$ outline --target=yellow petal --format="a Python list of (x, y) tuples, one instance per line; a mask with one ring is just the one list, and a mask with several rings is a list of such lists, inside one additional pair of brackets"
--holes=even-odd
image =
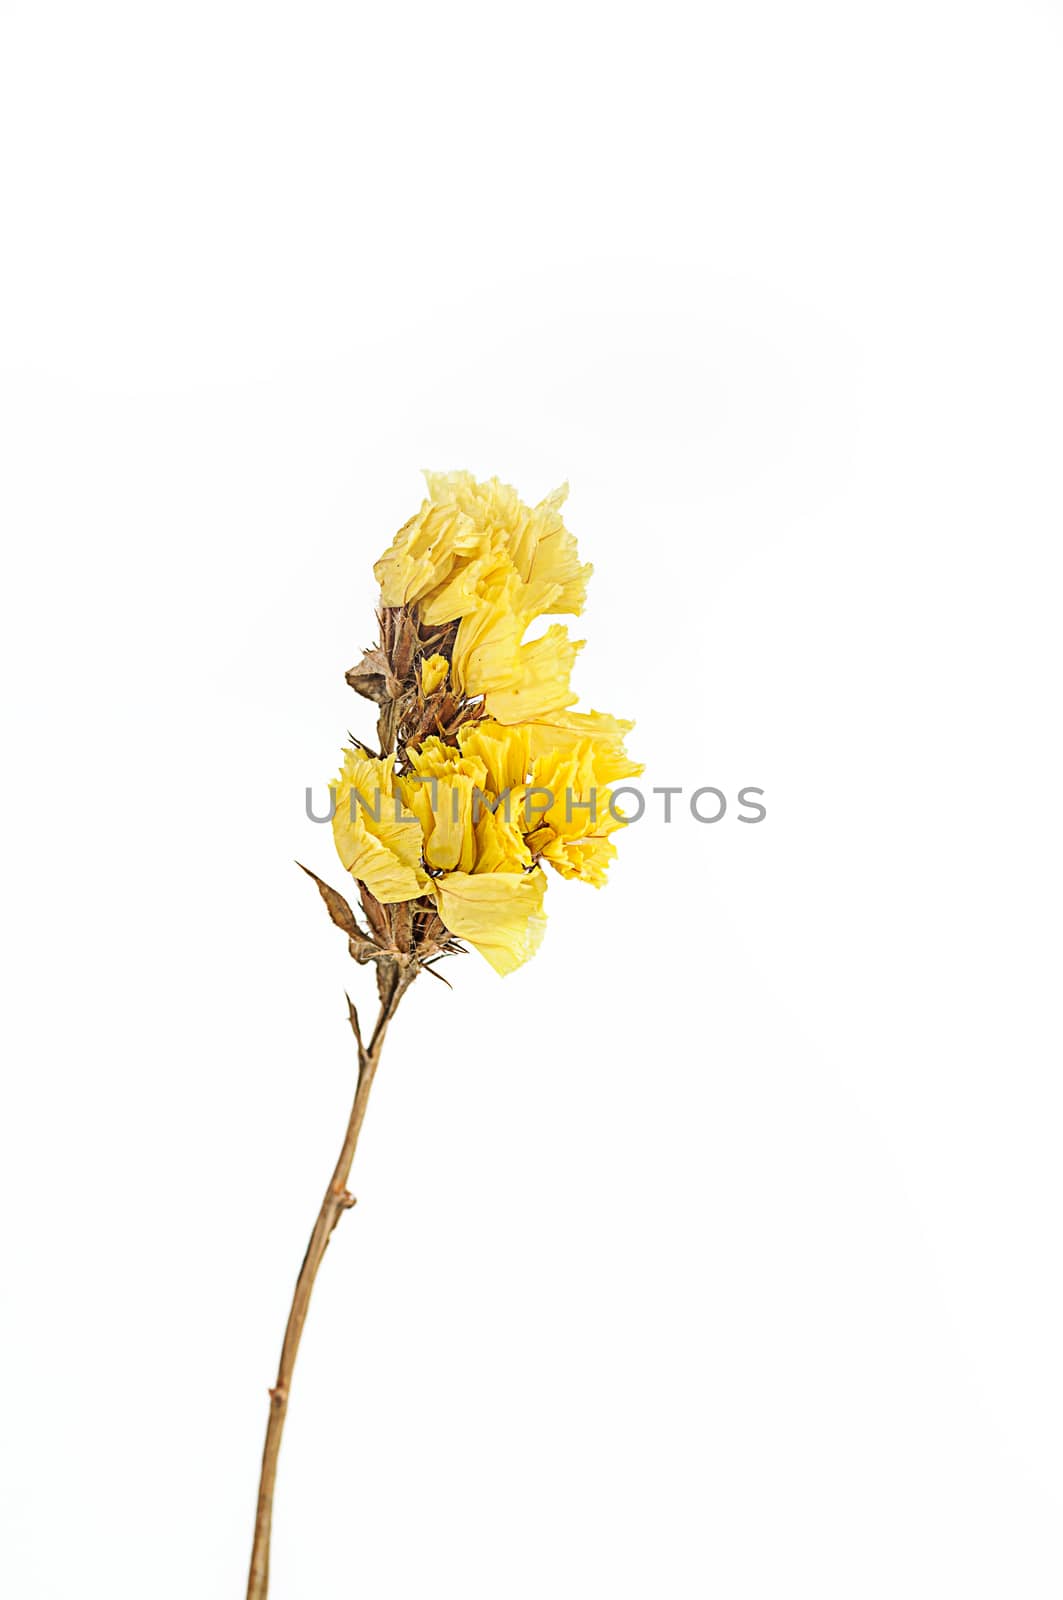
[(521, 788), (527, 780), (530, 768), (529, 732), (523, 727), (513, 727), (485, 719), (466, 724), (459, 730), (458, 737), (463, 754), (477, 758), (483, 763), (486, 775), (486, 784), (494, 797)]
[(438, 506), (426, 501), (419, 512), (400, 529), (390, 547), (375, 565), (374, 573), (381, 588), (382, 603), (386, 606), (416, 605), (426, 601), (433, 591), (445, 585), (462, 564), (479, 552), (484, 542), (484, 533), (454, 505)]
[(557, 838), (546, 845), (540, 854), (562, 877), (590, 883), (595, 887), (603, 887), (606, 881), (608, 868), (616, 855), (616, 848), (611, 839), (602, 833), (590, 837), (565, 839)]
[(459, 625), (452, 653), (452, 680), (459, 691), (470, 697), (480, 696), (493, 689), (513, 686), (519, 682), (521, 641), (528, 619), (519, 611), (520, 585), (515, 572), (497, 573), (478, 608), (464, 615)]
[(397, 903), (416, 898), (424, 892), (429, 880), (420, 865), (423, 839), (420, 823), (395, 806), (394, 775), (389, 760), (374, 760), (355, 750), (348, 750), (336, 786), (336, 801), (332, 824), (336, 847), (343, 866), (383, 904)]
[(642, 770), (628, 760), (609, 737), (597, 741), (587, 738), (560, 748), (547, 747), (533, 760), (531, 782), (536, 789), (548, 791), (553, 801), (541, 814), (540, 830), (531, 841), (533, 850), (564, 876), (602, 886), (615, 852), (610, 836), (626, 825), (621, 814), (614, 815), (608, 780), (620, 773)]
[(569, 492), (567, 483), (545, 497), (532, 514), (528, 536), (530, 551), (526, 571), (514, 556), (526, 584), (541, 591), (553, 591), (549, 603), (542, 605), (540, 613), (581, 614), (585, 603), (587, 586), (594, 569), (590, 564), (580, 565), (577, 542), (562, 520), (559, 510)]
[(521, 814), (512, 800), (508, 808), (502, 803), (490, 806), (485, 802), (481, 805), (475, 829), (476, 852), (474, 869), (476, 873), (519, 872), (533, 865), (532, 854), (520, 830)]
[(625, 736), (633, 729), (635, 723), (593, 710), (585, 713), (566, 710), (543, 719), (530, 722), (527, 730), (530, 753), (533, 759), (547, 755), (551, 751), (571, 751), (578, 746), (589, 743), (593, 750), (597, 782), (609, 784), (643, 773), (644, 766), (627, 755), (624, 745)]
[(480, 608), (495, 582), (508, 574), (511, 565), (507, 556), (489, 545), (482, 553), (456, 565), (448, 578), (425, 595), (417, 607), (422, 621), (430, 626), (435, 626), (463, 617)]
[(449, 873), (433, 884), (441, 919), (450, 931), (479, 950), (498, 973), (505, 975), (513, 971), (533, 955), (540, 945), (545, 929), (545, 916), (542, 907), (545, 884), (544, 874), (538, 869), (528, 873), (495, 872), (479, 874)]
[(560, 516), (568, 491), (567, 483), (550, 493), (534, 509), (527, 506), (512, 487), (493, 478), (481, 483), (466, 472), (426, 473), (430, 496), (437, 505), (456, 507), (475, 525), (491, 535), (504, 546), (526, 589), (524, 609), (531, 618), (546, 613), (579, 614), (583, 607), (592, 567), (579, 564), (577, 543)]
[(574, 703), (577, 698), (569, 683), (572, 667), (583, 642), (570, 639), (566, 626), (552, 624), (541, 637), (519, 646), (517, 680), (484, 686), (485, 706), (488, 714), (503, 723), (510, 724), (547, 717)]
[(410, 812), (419, 820), (424, 837), (424, 858), (429, 866), (438, 870), (473, 870), (476, 858), (475, 795), (486, 784), (486, 771), (482, 762), (433, 736), (409, 754), (411, 772), (396, 781)]

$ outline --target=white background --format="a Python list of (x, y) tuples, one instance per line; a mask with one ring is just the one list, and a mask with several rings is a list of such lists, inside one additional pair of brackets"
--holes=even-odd
[(67, 6), (8, 2), (1, 37), (4, 535), (4, 1368), (0, 1589), (14, 1600), (221, 1600), (243, 1594), (266, 1400), (296, 1267), (341, 1135), (354, 1072), (342, 990), (369, 991), (293, 857), (339, 881), (328, 833), (303, 817), (303, 788), (332, 778), (346, 730), (372, 725), (342, 677), (372, 635), (372, 560), (421, 499), (420, 466), (499, 472), (531, 499), (570, 478), (569, 522), (596, 567), (577, 682), (586, 703), (634, 717), (648, 783), (766, 789), (763, 826), (649, 818), (627, 835), (607, 891), (552, 881), (548, 941), (532, 966), (502, 982), (474, 955), (415, 988), (392, 1032), (344, 1218), (320, 1277), (295, 1384), (277, 1494), (274, 1600), (577, 1597), (1042, 1600), (1063, 1590), (1059, 753), (1062, 18), (1057, 3), (832, 5)]

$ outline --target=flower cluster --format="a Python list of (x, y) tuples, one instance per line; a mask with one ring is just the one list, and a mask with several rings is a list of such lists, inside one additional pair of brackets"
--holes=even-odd
[(375, 949), (425, 964), (467, 941), (504, 975), (535, 953), (544, 931), (545, 863), (563, 876), (601, 886), (616, 848), (611, 837), (624, 822), (611, 800), (610, 785), (642, 772), (623, 749), (631, 724), (597, 711), (576, 712), (569, 676), (581, 645), (557, 622), (529, 640), (526, 635), (538, 618), (582, 611), (591, 567), (580, 564), (576, 542), (561, 516), (566, 487), (531, 508), (496, 478), (480, 484), (467, 473), (427, 474), (429, 495), (373, 569), (381, 588), (381, 639), (347, 675), (350, 685), (379, 706), (378, 755), (359, 743), (347, 751), (335, 788), (334, 837), (342, 864), (357, 882), (370, 930), (364, 950), (362, 936), (352, 937), (352, 951), (367, 960)]

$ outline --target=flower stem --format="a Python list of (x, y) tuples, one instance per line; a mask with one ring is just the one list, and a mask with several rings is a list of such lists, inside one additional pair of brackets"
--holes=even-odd
[(262, 1460), (253, 1545), (246, 1600), (265, 1600), (268, 1594), (271, 1521), (278, 1458), (293, 1372), (314, 1283), (331, 1235), (342, 1213), (355, 1204), (346, 1187), (387, 1027), (417, 969), (394, 962), (379, 969), (381, 997), (380, 1010), (368, 1046), (363, 1043), (353, 1005), (350, 1018), (358, 1043), (358, 1077), (355, 1095), (340, 1154), (320, 1208), (298, 1276), (284, 1336), (276, 1382), (270, 1393), (270, 1409)]

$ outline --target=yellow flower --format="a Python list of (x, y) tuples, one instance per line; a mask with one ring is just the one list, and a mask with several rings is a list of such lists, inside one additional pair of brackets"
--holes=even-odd
[(476, 859), (475, 872), (480, 873), (514, 873), (530, 869), (534, 864), (531, 851), (519, 827), (514, 825), (512, 807), (506, 808), (484, 803), (481, 808), (476, 827)]
[(495, 797), (510, 790), (509, 812), (534, 860), (548, 861), (561, 875), (602, 886), (616, 849), (610, 836), (626, 824), (620, 809), (612, 805), (611, 783), (641, 773), (643, 767), (626, 756), (622, 738), (631, 725), (600, 713), (571, 714), (558, 725), (504, 726), (485, 721), (465, 725), (457, 734), (464, 757), (477, 757), (483, 764)]
[(531, 591), (533, 614), (557, 613), (578, 615), (582, 611), (592, 567), (579, 564), (577, 541), (565, 526), (560, 512), (569, 491), (566, 483), (550, 493), (533, 509), (523, 503), (513, 488), (494, 478), (480, 484), (467, 471), (444, 474), (430, 472), (425, 474), (432, 503), (456, 507), (477, 527), (494, 536), (503, 545), (522, 582)]
[(497, 803), (505, 788), (495, 788), (491, 772), (472, 741), (460, 748), (432, 736), (410, 755), (411, 771), (396, 781), (408, 809), (419, 820), (424, 838), (424, 861), (434, 872), (459, 870), (467, 873), (520, 872), (534, 865), (511, 805)]
[(423, 836), (424, 861), (427, 867), (436, 871), (451, 870), (472, 871), (476, 860), (476, 836), (473, 810), (475, 790), (487, 780), (482, 764), (464, 761), (458, 749), (433, 736), (410, 754), (412, 772), (398, 780), (400, 790), (410, 811), (419, 821)]
[(425, 837), (424, 860), (433, 873), (430, 887), (442, 921), (453, 934), (470, 942), (502, 975), (514, 970), (538, 948), (546, 922), (542, 907), (545, 880), (541, 871), (533, 869), (532, 855), (520, 831), (501, 805), (495, 806), (499, 792), (492, 788), (487, 764), (474, 750), (464, 750), (432, 737), (410, 756), (413, 770), (397, 782), (411, 812), (418, 817)]
[(495, 810), (486, 765), (481, 759), (431, 737), (416, 751), (412, 773), (397, 777), (389, 759), (373, 759), (349, 749), (337, 784), (333, 830), (342, 864), (384, 905), (430, 896), (449, 931), (472, 944), (503, 975), (515, 969), (538, 948), (546, 922), (542, 907), (545, 883), (518, 828), (508, 821), (501, 805)]
[(495, 479), (480, 484), (468, 473), (428, 474), (429, 499), (401, 530), (374, 569), (384, 606), (414, 606), (425, 624), (433, 627), (459, 621), (452, 651), (451, 682), (460, 695), (484, 698), (486, 713), (504, 722), (547, 716), (572, 704), (576, 698), (569, 688), (569, 675), (580, 644), (570, 639), (566, 626), (553, 624), (541, 639), (523, 643), (525, 631), (537, 617), (555, 612), (577, 614), (583, 609), (591, 566), (579, 564), (577, 544), (559, 514), (568, 486), (556, 490), (533, 509), (525, 505), (511, 488)]
[(444, 656), (440, 654), (433, 654), (422, 661), (420, 671), (421, 686), (423, 694), (428, 698), (443, 683), (447, 676), (449, 669), (449, 664)]
[[(467, 516), (454, 505), (440, 506), (426, 500), (419, 512), (399, 530), (390, 548), (375, 565), (374, 574), (381, 587), (381, 602), (386, 606), (417, 605), (428, 621), (449, 620), (462, 614), (462, 607), (451, 609), (457, 597), (456, 593), (441, 608), (448, 614), (440, 618), (430, 616), (433, 595), (446, 593), (448, 584), (474, 561), (483, 543), (482, 535)], [(470, 594), (470, 604), (476, 604), (475, 586)]]
[[(398, 675), (395, 701), (412, 687), (428, 700), (446, 683), (449, 694), (434, 735), (423, 737), (434, 713), (397, 739), (394, 720), (380, 723), (395, 752), (379, 760), (348, 750), (339, 782), (334, 830), (343, 865), (384, 905), (414, 900), (435, 911), (451, 934), (474, 945), (500, 973), (509, 973), (535, 952), (543, 935), (546, 863), (564, 877), (601, 885), (615, 852), (613, 836), (626, 822), (612, 805), (613, 786), (643, 771), (624, 749), (632, 724), (600, 712), (576, 712), (569, 678), (581, 644), (556, 622), (532, 640), (525, 633), (540, 616), (582, 611), (591, 568), (579, 562), (577, 546), (561, 517), (565, 486), (531, 508), (496, 478), (480, 484), (469, 473), (429, 474), (429, 496), (374, 567), (384, 608), (408, 608), (402, 623), (417, 641), (434, 632), (437, 653), (395, 670), (401, 650), (387, 658)], [(386, 684), (374, 653), (372, 672)]]
[(524, 726), (507, 726), (487, 719), (465, 724), (458, 732), (459, 745), (463, 755), (478, 760), (484, 766), (488, 790), (495, 797), (521, 789), (527, 781), (531, 764), (529, 729)]
[(389, 758), (373, 759), (356, 750), (346, 750), (343, 767), (335, 785), (335, 806), (332, 823), (337, 851), (346, 870), (363, 883), (382, 904), (394, 904), (417, 898), (425, 892), (429, 879), (422, 866), (423, 834), (419, 823), (402, 812), (401, 795), (396, 806), (393, 765)]
[(551, 750), (535, 758), (532, 768), (531, 793), (550, 797), (534, 832), (527, 839), (537, 857), (549, 862), (562, 877), (582, 880), (601, 888), (616, 851), (610, 836), (625, 825), (624, 818), (610, 807), (611, 793), (604, 780), (608, 767), (601, 767), (591, 742), (583, 742), (566, 751)]

